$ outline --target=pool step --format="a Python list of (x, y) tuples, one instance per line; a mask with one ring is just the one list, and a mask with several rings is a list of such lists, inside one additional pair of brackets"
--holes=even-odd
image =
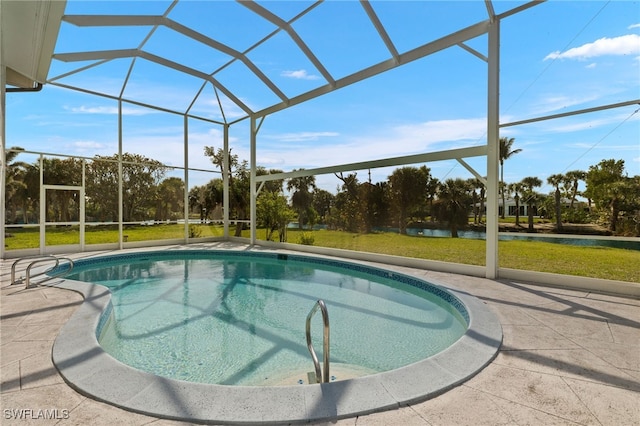
[[(304, 369), (281, 374), (277, 374), (257, 385), (263, 386), (279, 386), (302, 385), (318, 383), (315, 380), (315, 372)], [(340, 381), (373, 374), (379, 372), (367, 368), (351, 364), (337, 363), (331, 363), (331, 374), (329, 382)]]

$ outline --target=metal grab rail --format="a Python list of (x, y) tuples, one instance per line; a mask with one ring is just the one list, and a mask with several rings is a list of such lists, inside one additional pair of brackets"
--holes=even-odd
[[(318, 300), (307, 316), (306, 323), (306, 335), (307, 345), (313, 361), (315, 369), (316, 383), (328, 383), (330, 380), (329, 366), (330, 362), (329, 359), (330, 355), (329, 351), (330, 343), (330, 333), (328, 312), (324, 301)], [(324, 327), (323, 338), (323, 359), (324, 371), (321, 371), (320, 363), (313, 347), (311, 339), (311, 319), (318, 309), (321, 309)]]
[(11, 268), (11, 285), (17, 284), (21, 282), (23, 278), (21, 276), (20, 280), (16, 280), (15, 277), (15, 273), (17, 264), (23, 261), (35, 259), (57, 259), (55, 256), (51, 255), (36, 255), (32, 256), (29, 256), (20, 258), (13, 262)]
[[(69, 263), (69, 268), (59, 273), (49, 277), (41, 282), (46, 281), (70, 272), (73, 270), (74, 264), (70, 258), (64, 257), (58, 257), (51, 255), (40, 255), (36, 256), (26, 257), (17, 260), (12, 264), (11, 271), (11, 285), (20, 283), (23, 279), (17, 280), (15, 278), (15, 272), (17, 264), (22, 261), (34, 259), (26, 268), (25, 284), (25, 288), (29, 288), (31, 279), (40, 276), (44, 275), (58, 267), (60, 263), (60, 260), (67, 260)], [(31, 270), (35, 265), (46, 262), (51, 260), (55, 260), (55, 264), (50, 268), (31, 277)]]

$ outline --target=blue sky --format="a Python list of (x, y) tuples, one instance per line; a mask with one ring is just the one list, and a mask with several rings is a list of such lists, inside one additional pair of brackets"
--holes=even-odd
[[(463, 49), (454, 47), (267, 117), (258, 134), (258, 165), (286, 171), (363, 161), (479, 145), (486, 141), (486, 64)], [(500, 119), (502, 123), (640, 99), (640, 3), (636, 1), (549, 1), (501, 21)], [(545, 182), (548, 175), (587, 168), (606, 158), (624, 159), (628, 175), (640, 175), (640, 104), (609, 110), (501, 129), (501, 136), (512, 137), (522, 152), (505, 162), (505, 182), (516, 182), (527, 176), (537, 176)], [(6, 147), (19, 146), (28, 150), (87, 156), (117, 153), (117, 104), (112, 100), (47, 85), (40, 93), (7, 93)], [(357, 1), (328, 1), (294, 23), (295, 30), (335, 80), (389, 58), (389, 53)], [(193, 40), (177, 39), (169, 28), (161, 27), (145, 42), (150, 27), (86, 28), (63, 23), (55, 53), (134, 48), (144, 44), (143, 50), (209, 73), (230, 62), (228, 55), (207, 49)], [(372, 5), (398, 51), (403, 52), (487, 18), (483, 1), (463, 2), (373, 1)], [(226, 1), (207, 2), (185, 1), (172, 8), (167, 16), (242, 52), (274, 30), (274, 26), (245, 7)], [(124, 151), (138, 153), (174, 166), (184, 165), (182, 117), (124, 103)], [(327, 83), (321, 73), (285, 33), (281, 31), (246, 56), (290, 98)], [(184, 110), (201, 87), (198, 81), (138, 59), (124, 92), (126, 97), (172, 109)], [(252, 109), (259, 110), (278, 102), (277, 96), (257, 80), (238, 60), (214, 75)], [(118, 94), (130, 63), (129, 59), (118, 59), (56, 81), (80, 85), (105, 93)], [(171, 2), (104, 2), (68, 1), (66, 14), (121, 13), (163, 15), (171, 6)], [(222, 128), (197, 120), (189, 120), (189, 167), (210, 168), (209, 160), (203, 155), (203, 146), (222, 147)], [(208, 85), (194, 103), (192, 112), (217, 121), (223, 118), (213, 90)], [(231, 147), (241, 158), (249, 160), (248, 119), (231, 126)], [(454, 160), (427, 163), (437, 179), (472, 176)], [(258, 2), (284, 19), (290, 19), (311, 3), (310, 2)], [(90, 63), (52, 62), (50, 79)], [(218, 92), (226, 119), (235, 120), (242, 111)], [(332, 175), (317, 176), (318, 185), (333, 192), (340, 181)], [(469, 46), (486, 55), (486, 35), (468, 42)], [(190, 177), (191, 184), (201, 184), (215, 176), (194, 172)], [(485, 158), (467, 160), (481, 175), (486, 173)], [(392, 169), (371, 170), (373, 182), (385, 180)], [(498, 1), (493, 4), (499, 13), (523, 3)], [(359, 180), (368, 179), (368, 170), (357, 171)], [(35, 161), (35, 157), (24, 155), (22, 161)], [(550, 192), (547, 184), (539, 191)]]

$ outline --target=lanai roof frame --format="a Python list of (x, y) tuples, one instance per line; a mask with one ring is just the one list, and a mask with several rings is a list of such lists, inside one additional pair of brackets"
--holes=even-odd
[[(88, 15), (67, 14), (61, 17), (62, 22), (82, 26), (116, 27), (121, 26), (147, 26), (151, 28), (135, 48), (93, 51), (53, 52), (52, 60), (82, 63), (80, 67), (48, 78), (44, 83), (118, 100), (120, 118), (123, 102), (130, 103), (183, 115), (186, 123), (187, 117), (202, 119), (224, 126), (225, 150), (228, 155), (228, 126), (250, 119), (251, 171), (251, 224), (256, 225), (255, 203), (260, 183), (272, 178), (292, 177), (303, 172), (288, 172), (278, 176), (256, 177), (256, 160), (257, 134), (263, 119), (271, 114), (329, 93), (448, 48), (457, 46), (488, 64), (487, 144), (467, 149), (447, 151), (329, 167), (325, 170), (309, 170), (308, 174), (349, 169), (353, 167), (376, 167), (380, 164), (399, 165), (419, 161), (433, 161), (447, 158), (457, 160), (478, 177), (464, 161), (465, 156), (487, 155), (488, 216), (486, 276), (494, 279), (497, 275), (497, 182), (498, 158), (497, 145), (499, 126), (498, 112), (499, 62), (499, 26), (500, 20), (541, 3), (537, 1), (530, 1), (498, 14), (491, 0), (484, 1), (485, 15), (475, 23), (400, 53), (369, 1), (361, 1), (362, 8), (387, 50), (389, 58), (336, 79), (293, 27), (298, 20), (311, 14), (322, 2), (314, 2), (289, 19), (284, 19), (257, 2), (237, 1), (239, 5), (276, 27), (273, 31), (244, 50), (235, 48), (192, 29), (170, 18), (171, 12), (180, 4), (180, 0), (173, 0), (162, 14), (142, 15)], [(302, 53), (322, 75), (324, 84), (290, 98), (247, 57), (250, 52), (280, 32), (287, 34)], [(125, 97), (128, 82), (137, 61), (147, 61), (203, 81), (201, 87), (186, 108), (180, 111), (154, 105)], [(160, 27), (169, 28), (176, 33), (204, 44), (230, 57), (229, 61), (212, 72), (202, 71), (171, 59), (145, 50), (147, 43)], [(253, 109), (237, 95), (216, 78), (217, 74), (233, 63), (241, 63), (276, 96), (277, 102), (260, 109)], [(115, 95), (104, 94), (89, 88), (70, 85), (63, 82), (66, 78), (100, 66), (116, 59), (127, 59), (131, 61), (119, 92)], [(191, 110), (197, 98), (207, 85), (212, 85), (223, 120), (214, 120), (194, 114)], [(232, 101), (245, 114), (232, 120), (228, 119), (220, 95)], [(480, 53), (465, 43), (469, 40), (488, 33), (487, 54)], [(255, 226), (252, 226), (251, 243), (255, 243)], [(188, 149), (188, 137), (185, 130), (185, 153)], [(225, 173), (225, 190), (228, 191), (228, 177)], [(228, 207), (224, 223), (228, 225)]]
[[(206, 119), (190, 113), (190, 109), (207, 84), (212, 85), (223, 117), (222, 123), (225, 131), (224, 149), (228, 157), (228, 126), (244, 120), (250, 119), (251, 161), (251, 209), (250, 220), (252, 224), (251, 243), (255, 243), (256, 198), (259, 190), (257, 184), (271, 177), (261, 177), (260, 182), (256, 176), (256, 152), (258, 125), (268, 115), (334, 91), (445, 49), (457, 46), (489, 64), (487, 143), (484, 147), (391, 159), (362, 163), (362, 167), (374, 167), (383, 163), (407, 164), (413, 161), (429, 161), (447, 158), (456, 159), (478, 177), (463, 159), (466, 155), (487, 155), (488, 217), (487, 232), (487, 277), (494, 278), (497, 274), (497, 213), (497, 176), (498, 102), (499, 24), (501, 19), (541, 3), (536, 1), (528, 2), (497, 15), (490, 0), (485, 0), (486, 16), (474, 24), (404, 52), (399, 52), (371, 4), (365, 0), (360, 3), (388, 52), (390, 58), (338, 79), (334, 78), (292, 26), (297, 20), (306, 15), (323, 2), (318, 1), (313, 3), (289, 20), (284, 20), (259, 3), (240, 1), (236, 3), (276, 26), (275, 30), (243, 52), (195, 31), (169, 18), (169, 14), (181, 2), (174, 0), (161, 15), (84, 15), (64, 14), (62, 21), (70, 24), (82, 26), (151, 26), (149, 32), (135, 48), (91, 51), (53, 53), (52, 59), (69, 62), (82, 62), (82, 67), (48, 78), (46, 83), (103, 96), (89, 88), (77, 87), (63, 83), (64, 78), (80, 73), (119, 58), (129, 58), (131, 61), (118, 96), (107, 96), (118, 101), (120, 118), (122, 113), (122, 103), (127, 102), (153, 108), (159, 107), (123, 97), (136, 61), (143, 59), (202, 80), (202, 86), (185, 111), (172, 111), (168, 107), (159, 109), (185, 115), (185, 129), (187, 117)], [(326, 83), (293, 98), (289, 98), (246, 57), (247, 53), (267, 40), (278, 32), (285, 32), (320, 73)], [(146, 44), (159, 27), (163, 26), (232, 57), (228, 63), (211, 73), (201, 71), (144, 50)], [(215, 78), (216, 73), (235, 61), (243, 62), (277, 97), (278, 102), (257, 111), (253, 110)], [(242, 110), (245, 115), (233, 121), (227, 121), (219, 94), (223, 94)], [(484, 55), (464, 43), (483, 34), (489, 34), (488, 48), (489, 54)], [(329, 170), (346, 170), (354, 164), (329, 167)], [(225, 209), (225, 236), (228, 236), (228, 204)], [(119, 150), (122, 154), (122, 133), (119, 129)], [(228, 191), (228, 175), (224, 173), (225, 191)], [(188, 137), (185, 130), (185, 154), (188, 149)]]

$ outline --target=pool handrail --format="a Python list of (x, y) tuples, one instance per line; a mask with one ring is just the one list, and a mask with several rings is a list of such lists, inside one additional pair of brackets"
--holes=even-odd
[[(43, 282), (69, 272), (73, 270), (74, 264), (71, 258), (65, 257), (59, 257), (52, 255), (36, 255), (21, 258), (14, 261), (11, 267), (11, 285), (17, 284), (22, 281), (22, 277), (19, 281), (15, 279), (15, 272), (17, 264), (22, 261), (34, 259), (29, 264), (26, 269), (25, 284), (25, 288), (29, 288), (31, 279), (48, 273), (56, 269), (59, 265), (61, 260), (67, 260), (69, 263), (69, 268), (57, 274), (51, 276), (40, 282)], [(31, 276), (31, 269), (36, 265), (50, 260), (55, 260), (55, 265), (52, 267), (33, 276)]]
[[(316, 383), (328, 383), (330, 380), (329, 364), (330, 366), (330, 332), (328, 312), (325, 304), (323, 300), (319, 299), (308, 314), (306, 321), (306, 336), (307, 346), (311, 355), (314, 364)], [(320, 309), (322, 314), (323, 324), (323, 372), (321, 369), (319, 361), (312, 344), (311, 337), (311, 319), (318, 309)]]

